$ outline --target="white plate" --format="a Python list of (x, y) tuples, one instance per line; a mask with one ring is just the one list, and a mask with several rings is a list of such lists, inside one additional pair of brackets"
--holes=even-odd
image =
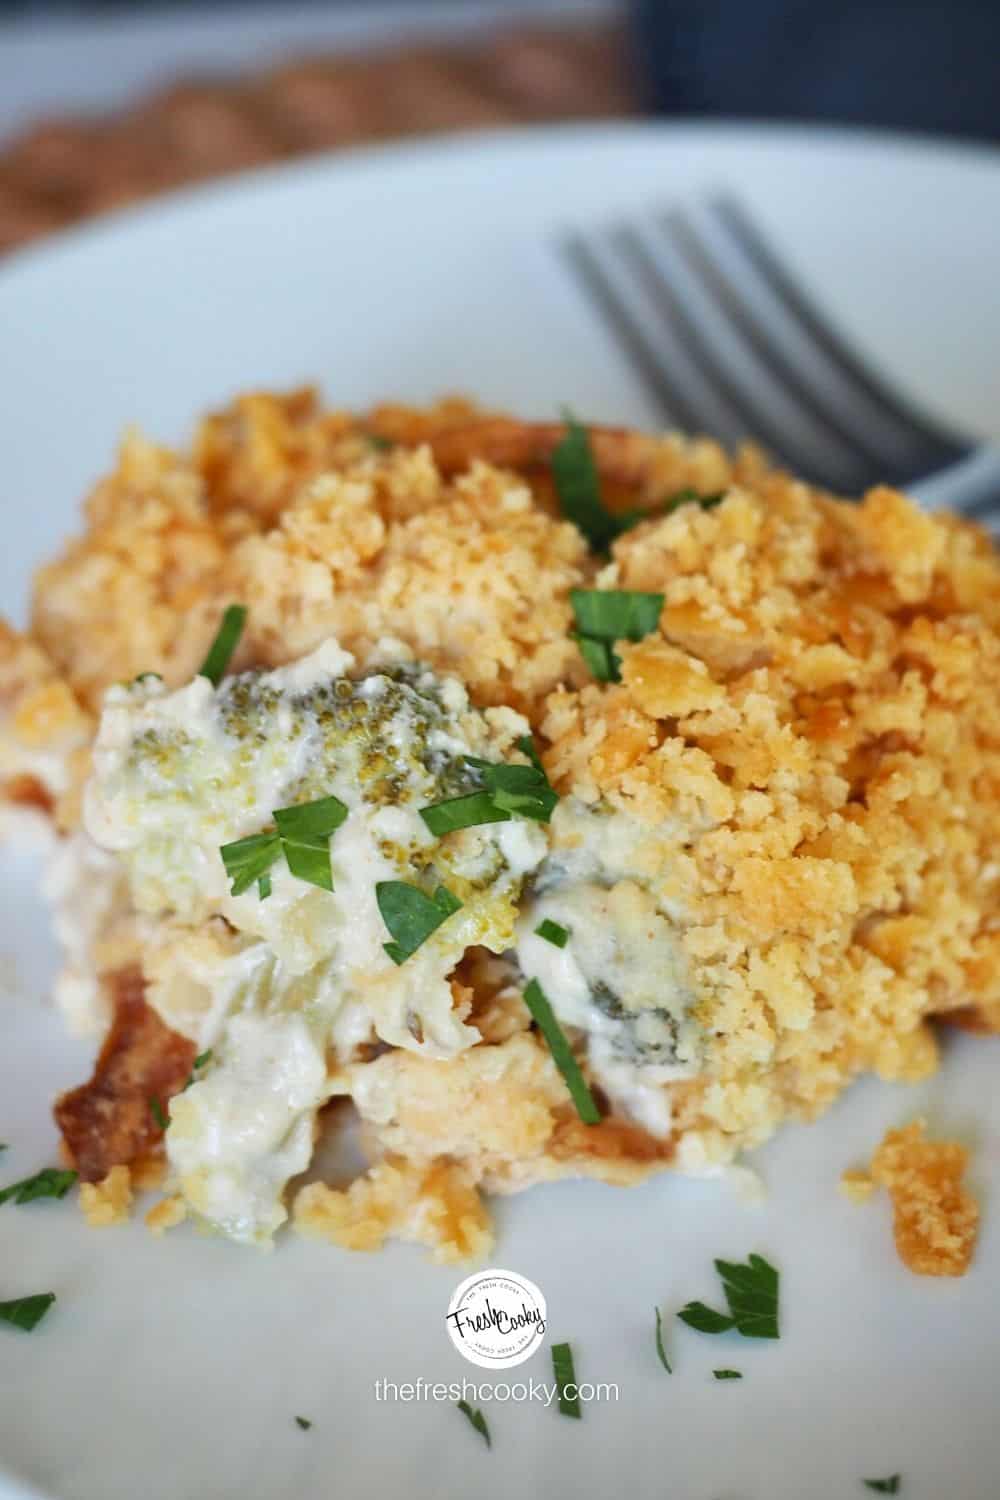
[[(862, 1082), (817, 1126), (791, 1128), (754, 1160), (770, 1187), (765, 1203), (749, 1207), (717, 1184), (662, 1178), (631, 1193), (586, 1183), (546, 1187), (497, 1205), (500, 1239), (493, 1261), (532, 1278), (547, 1296), (553, 1340), (572, 1340), (580, 1379), (619, 1383), (620, 1400), (591, 1404), (578, 1424), (536, 1404), (487, 1403), (492, 1452), (449, 1403), (376, 1401), (373, 1382), (491, 1380), (452, 1349), (443, 1320), (459, 1275), (404, 1247), (366, 1258), (288, 1238), (263, 1256), (179, 1231), (156, 1241), (140, 1225), (87, 1232), (69, 1203), (0, 1209), (0, 1297), (53, 1288), (60, 1302), (32, 1337), (0, 1329), (0, 1494), (78, 1500), (305, 1500), (570, 1494), (765, 1500), (862, 1494), (860, 1478), (901, 1472), (907, 1500), (975, 1500), (993, 1491), (1000, 1450), (993, 1381), (1000, 1313), (993, 1275), (999, 1236), (989, 1190), (1000, 1188), (999, 1044), (957, 1039), (937, 1077), (915, 1090)], [(557, 228), (722, 185), (738, 188), (860, 345), (942, 415), (1000, 437), (996, 248), (1000, 240), (1000, 165), (995, 154), (856, 135), (711, 128), (626, 127), (522, 134), (346, 157), (253, 176), (111, 219), (0, 268), (0, 494), (4, 506), (0, 593), (6, 611), (22, 615), (30, 570), (74, 525), (78, 502), (129, 420), (166, 439), (181, 438), (197, 411), (242, 388), (319, 379), (331, 400), (356, 405), (386, 394), (417, 399), (456, 389), (539, 416), (567, 401), (583, 414), (640, 423), (651, 417), (633, 380), (558, 273), (546, 243)], [(914, 1279), (894, 1258), (886, 1204), (854, 1208), (836, 1192), (840, 1170), (865, 1160), (886, 1127), (918, 1113), (970, 1141), (986, 1214), (974, 1271), (958, 1284)], [(0, 963), (18, 974), (0, 1013), (0, 1133), (4, 1181), (54, 1159), (51, 1095), (86, 1073), (88, 1049), (66, 1040), (43, 998), (54, 960), (28, 859), (0, 865)], [(656, 1363), (652, 1310), (714, 1293), (713, 1257), (741, 1258), (756, 1248), (783, 1270), (783, 1337), (777, 1345), (700, 1336), (667, 1319), (675, 1375)], [(547, 1350), (511, 1375), (550, 1379)], [(742, 1383), (714, 1383), (716, 1365), (742, 1368)]]

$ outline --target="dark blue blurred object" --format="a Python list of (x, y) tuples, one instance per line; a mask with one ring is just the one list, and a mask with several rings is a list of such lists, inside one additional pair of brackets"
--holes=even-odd
[(632, 25), (635, 58), (651, 109), (660, 114), (842, 122), (958, 135), (994, 141), (1000, 139), (1000, 0), (750, 0), (634, 0)]

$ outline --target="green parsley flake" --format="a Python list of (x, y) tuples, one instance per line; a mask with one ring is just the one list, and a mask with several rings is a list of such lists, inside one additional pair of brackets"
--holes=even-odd
[(333, 890), (328, 839), (347, 818), (349, 810), (336, 796), (328, 797), (274, 811), (275, 831), (256, 834), (220, 847), (220, 854), (227, 874), (232, 882), (230, 895), (240, 895), (256, 882), (261, 899), (271, 894), (270, 868), (283, 852), (291, 874), (328, 892)]
[(225, 611), (216, 636), (197, 675), (207, 677), (214, 687), (218, 686), (227, 668), (241, 636), (247, 616), (246, 606), (235, 604), (229, 606)]
[(716, 1260), (714, 1264), (721, 1278), (729, 1309), (729, 1315), (722, 1314), (700, 1302), (689, 1303), (679, 1311), (678, 1317), (692, 1328), (705, 1333), (716, 1334), (734, 1328), (744, 1337), (776, 1339), (780, 1337), (778, 1322), (779, 1273), (762, 1257), (753, 1253), (746, 1264)]
[(623, 639), (638, 641), (656, 629), (664, 603), (664, 594), (625, 590), (571, 589), (570, 598), (579, 631), (585, 636), (614, 642)]
[(430, 832), (437, 837), (469, 827), (510, 820), (511, 814), (496, 805), (489, 791), (480, 791), (465, 795), (443, 800), (420, 809), (420, 815)]
[(779, 1273), (761, 1256), (752, 1254), (746, 1264), (715, 1260), (715, 1266), (721, 1277), (730, 1311), (739, 1333), (745, 1337), (779, 1339), (778, 1317)]
[(536, 979), (532, 979), (524, 989), (523, 999), (549, 1048), (552, 1058), (563, 1077), (581, 1119), (588, 1124), (600, 1124), (601, 1114), (561, 1027), (544, 992)]
[(220, 853), (227, 875), (231, 881), (231, 896), (238, 896), (266, 877), (270, 888), (269, 868), (279, 857), (281, 850), (280, 839), (275, 832), (252, 835), (220, 847)]
[(677, 1314), (679, 1319), (697, 1331), (712, 1334), (716, 1334), (730, 1330), (736, 1325), (734, 1319), (712, 1309), (699, 1301), (694, 1301), (685, 1305)]
[(592, 676), (598, 681), (613, 682), (620, 680), (620, 660), (609, 643), (584, 636), (577, 632), (571, 632), (571, 638), (575, 640), (585, 663)]
[(547, 824), (559, 799), (548, 778), (531, 736), (520, 736), (516, 742), (518, 748), (532, 763), (527, 766), (490, 763), (468, 758), (470, 762), (479, 768), (485, 786), (496, 806), (504, 811)]
[(662, 1330), (662, 1316), (658, 1306), (654, 1309), (655, 1317), (655, 1346), (658, 1357), (663, 1367), (667, 1372), (672, 1374), (672, 1368), (667, 1357), (663, 1341)]
[(615, 514), (609, 511), (603, 501), (600, 477), (587, 429), (566, 412), (566, 433), (552, 453), (551, 466), (557, 495), (563, 515), (581, 531), (594, 551), (606, 553), (614, 540), (644, 520), (657, 519), (671, 514), (685, 504), (694, 503), (707, 510), (719, 504), (725, 497), (725, 492), (703, 495), (691, 487), (685, 487), (667, 498), (661, 505)]
[(159, 1098), (151, 1095), (148, 1101), (151, 1115), (157, 1127), (161, 1132), (165, 1132), (169, 1126), (169, 1119)]
[(0, 1205), (12, 1200), (17, 1206), (42, 1198), (62, 1199), (76, 1182), (78, 1174), (74, 1171), (54, 1168), (44, 1168), (31, 1177), (12, 1184), (0, 1191)]
[(333, 795), (316, 801), (273, 811), (273, 817), (290, 872), (298, 878), (328, 891), (333, 890), (328, 838), (348, 817), (348, 807)]
[(584, 427), (567, 413), (565, 435), (552, 453), (551, 468), (562, 514), (577, 526), (595, 551), (605, 552), (622, 528), (621, 522), (606, 509), (602, 498), (600, 480), (588, 433)]
[(295, 1421), (299, 1428), (303, 1430), (310, 1430), (313, 1424), (312, 1421), (301, 1416), (295, 1416)]
[(383, 881), (376, 883), (376, 897), (379, 911), (394, 941), (382, 945), (395, 964), (400, 965), (408, 958), (452, 915), (463, 905), (445, 886), (439, 885), (432, 898), (417, 887), (402, 881)]
[(897, 1473), (884, 1478), (863, 1479), (862, 1483), (869, 1489), (876, 1492), (890, 1494), (899, 1493), (901, 1485), (901, 1475)]
[(713, 1369), (713, 1376), (717, 1381), (740, 1380), (743, 1378), (742, 1372), (729, 1368)]
[(443, 800), (420, 809), (420, 815), (430, 832), (438, 837), (464, 828), (509, 820), (514, 815), (548, 823), (558, 798), (549, 781), (531, 736), (522, 736), (515, 743), (531, 762), (530, 766), (495, 764), (473, 756), (465, 756), (466, 763), (479, 771), (485, 790)]
[(213, 1053), (213, 1049), (209, 1048), (196, 1056), (193, 1061), (191, 1071), (182, 1091), (187, 1090), (196, 1080), (196, 1076), (207, 1064), (211, 1060)]
[(39, 1324), (56, 1300), (55, 1294), (48, 1292), (0, 1302), (0, 1320), (29, 1333)]
[(491, 1448), (491, 1438), (486, 1421), (480, 1408), (473, 1409), (467, 1401), (463, 1399), (456, 1403), (459, 1410), (463, 1412), (472, 1426), (484, 1439), (488, 1448)]
[(690, 487), (685, 487), (673, 494), (649, 515), (663, 516), (671, 514), (686, 504), (693, 503), (698, 505), (705, 510), (712, 509), (722, 502), (725, 497), (725, 491), (704, 495)]
[(622, 590), (593, 590), (571, 589), (570, 598), (578, 628), (574, 635), (588, 666), (595, 678), (602, 681), (620, 681), (620, 660), (612, 648), (617, 640), (639, 641), (657, 629), (664, 602), (664, 594)]
[(562, 949), (566, 947), (571, 933), (564, 927), (546, 917), (538, 926), (534, 933), (558, 948)]
[[(558, 1410), (564, 1415), (577, 1419), (582, 1417), (572, 1352), (569, 1343), (560, 1343), (552, 1346), (551, 1352), (554, 1376), (558, 1393)], [(572, 1397), (567, 1394), (568, 1386), (573, 1386), (576, 1393)]]

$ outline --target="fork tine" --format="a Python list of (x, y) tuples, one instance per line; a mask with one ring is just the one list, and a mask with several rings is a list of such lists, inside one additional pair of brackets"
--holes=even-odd
[(887, 457), (861, 428), (859, 423), (844, 421), (831, 407), (828, 390), (821, 394), (815, 391), (807, 373), (792, 361), (766, 316), (754, 307), (745, 290), (726, 268), (691, 218), (676, 208), (664, 216), (664, 224), (685, 259), (701, 280), (717, 305), (723, 310), (733, 328), (755, 357), (790, 398), (806, 409), (814, 423), (826, 429), (832, 440), (843, 445), (868, 464), (872, 472), (867, 482), (874, 482), (885, 473)]
[(958, 460), (967, 453), (969, 446), (908, 404), (862, 361), (830, 324), (808, 294), (779, 259), (743, 207), (733, 197), (719, 196), (708, 205), (714, 222), (719, 225), (766, 286), (837, 375), (845, 387), (882, 422), (894, 438), (897, 454), (902, 456), (905, 472), (892, 476), (899, 482), (932, 472)]
[(686, 431), (699, 431), (703, 422), (664, 360), (644, 332), (639, 321), (617, 289), (591, 245), (579, 234), (566, 237), (560, 248), (570, 268), (585, 294), (598, 310), (651, 397), (663, 420), (679, 423)]
[(625, 227), (612, 232), (617, 250), (630, 264), (663, 319), (672, 325), (690, 360), (705, 381), (738, 416), (742, 437), (758, 436), (771, 451), (801, 473), (830, 488), (852, 492), (863, 479), (855, 456), (838, 445), (812, 443), (794, 434), (793, 423), (777, 420), (770, 400), (731, 373), (689, 301), (688, 289), (677, 278), (676, 252), (665, 238), (655, 256), (633, 227)]

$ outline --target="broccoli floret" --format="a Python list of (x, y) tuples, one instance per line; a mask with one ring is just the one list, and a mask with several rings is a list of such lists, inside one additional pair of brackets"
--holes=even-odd
[(613, 990), (604, 981), (597, 981), (591, 988), (591, 999), (595, 1008), (608, 1019), (620, 1023), (609, 1038), (612, 1051), (623, 1061), (639, 1065), (668, 1064), (676, 1061), (679, 1026), (677, 1018), (664, 1009), (649, 1009), (638, 1012), (627, 1011)]

